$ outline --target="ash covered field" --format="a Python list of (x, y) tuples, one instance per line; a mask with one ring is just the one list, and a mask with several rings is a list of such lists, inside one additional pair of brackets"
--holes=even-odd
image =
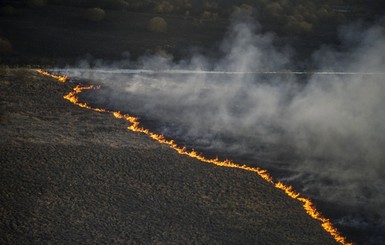
[(2, 71), (0, 78), (2, 110), (1, 119), (1, 176), (0, 180), (1, 200), (1, 243), (6, 244), (31, 242), (36, 243), (165, 243), (173, 242), (192, 243), (230, 243), (297, 244), (336, 244), (333, 238), (323, 230), (319, 223), (306, 214), (299, 203), (291, 199), (255, 174), (250, 172), (213, 166), (181, 155), (141, 134), (128, 131), (126, 122), (105, 113), (99, 113), (75, 106), (62, 98), (72, 89), (72, 84), (62, 84), (54, 79), (43, 77), (34, 71), (12, 69)]
[[(117, 62), (112, 65), (103, 64), (90, 69), (86, 63), (81, 69), (59, 69), (55, 72), (101, 84), (102, 89), (86, 94), (80, 98), (96, 107), (125, 112), (140, 118), (144, 126), (170, 139), (175, 139), (178, 144), (193, 148), (208, 155), (268, 169), (276, 179), (294, 186), (299, 191), (316, 201), (322, 212), (332, 219), (333, 223), (356, 241), (363, 244), (380, 244), (384, 242), (384, 181), (382, 177), (384, 166), (385, 128), (383, 122), (385, 118), (384, 51), (385, 35), (380, 24), (366, 29), (353, 25), (341, 30), (341, 42), (347, 43), (345, 52), (324, 47), (313, 54), (315, 71), (292, 72), (286, 68), (292, 64), (287, 50), (275, 46), (271, 35), (260, 33), (253, 25), (235, 20), (220, 47), (224, 50), (221, 58), (214, 60), (199, 53), (191, 58), (177, 62), (166, 56), (145, 56), (141, 58), (141, 70), (119, 69), (130, 61)], [(359, 35), (359, 41), (350, 38)]]
[[(355, 240), (364, 243), (372, 238), (373, 245), (382, 239), (384, 227), (382, 223), (383, 181), (381, 177), (382, 167), (382, 133), (362, 132), (363, 128), (355, 128), (357, 123), (363, 123), (367, 130), (383, 130), (365, 125), (373, 120), (373, 116), (361, 115), (366, 118), (353, 118), (354, 121), (344, 121), (345, 115), (340, 115), (340, 108), (310, 112), (319, 116), (319, 122), (307, 121), (308, 118), (292, 118), (293, 114), (285, 114), (282, 110), (294, 105), (285, 104), (275, 105), (286, 107), (280, 109), (274, 108), (274, 115), (263, 115), (272, 112), (265, 107), (273, 105), (268, 103), (280, 103), (269, 97), (283, 92), (277, 90), (282, 89), (281, 85), (275, 88), (265, 82), (253, 82), (244, 90), (235, 92), (234, 88), (227, 88), (224, 80), (229, 79), (229, 75), (206, 75), (201, 88), (195, 87), (197, 79), (202, 79), (201, 75), (194, 76), (194, 80), (189, 84), (185, 82), (185, 75), (160, 76), (126, 75), (121, 79), (126, 79), (127, 90), (122, 93), (122, 89), (114, 90), (119, 82), (112, 82), (98, 90), (87, 92), (81, 96), (81, 101), (86, 101), (95, 107), (118, 111), (139, 117), (141, 124), (152, 131), (163, 135), (168, 139), (175, 139), (178, 145), (194, 149), (206, 156), (213, 158), (227, 159), (253, 167), (261, 167), (268, 170), (274, 178), (290, 185), (316, 202), (318, 208), (339, 228)], [(383, 75), (365, 75), (357, 79), (348, 74), (340, 78), (346, 86), (361, 86), (364, 78), (371, 81), (364, 90), (354, 92), (377, 94), (371, 92), (373, 85), (379, 94), (374, 104), (366, 105), (374, 108), (382, 106)], [(308, 97), (302, 108), (294, 108), (305, 110), (318, 110), (327, 105), (321, 103), (320, 99)], [(242, 106), (256, 106), (256, 101), (247, 96), (258, 93), (258, 102), (263, 104), (258, 109), (261, 114), (249, 119), (250, 111)], [(207, 99), (218, 100), (218, 92), (222, 87), (226, 91), (219, 96), (228, 108), (221, 108), (222, 105), (205, 104)], [(364, 102), (356, 96), (353, 101), (338, 101), (346, 106), (356, 107)], [(190, 91), (182, 95), (169, 96), (180, 89), (176, 83), (183, 83)], [(298, 100), (298, 91), (291, 94), (280, 94), (281, 98), (285, 95), (289, 102)], [(302, 81), (294, 86), (303, 92), (310, 86)], [(348, 99), (328, 94), (329, 101), (322, 99), (323, 103), (332, 103), (331, 99), (342, 100)], [(327, 130), (319, 125), (324, 120), (329, 123)], [(342, 125), (336, 125), (334, 120), (341, 120)], [(381, 128), (381, 121), (372, 122)], [(238, 75), (231, 77), (237, 84)], [(354, 124), (349, 128), (341, 128), (347, 124)], [(235, 93), (240, 93), (239, 97), (230, 97)], [(359, 82), (354, 85), (350, 82), (354, 79)], [(365, 134), (376, 139), (367, 139)], [(330, 93), (338, 93), (342, 91), (334, 90)], [(136, 86), (139, 86), (142, 93), (138, 92)], [(258, 121), (248, 123), (247, 119)], [(257, 76), (265, 80), (267, 76)], [(362, 145), (370, 144), (368, 149)], [(229, 86), (238, 86), (229, 82)], [(316, 105), (314, 99), (321, 104)], [(297, 125), (297, 119), (302, 125)], [(296, 132), (292, 127), (298, 127)]]
[[(120, 75), (114, 74), (102, 84), (100, 90), (91, 90), (80, 95), (80, 99), (90, 104), (94, 107), (123, 112), (138, 117), (142, 126), (175, 141), (179, 145), (196, 150), (211, 158), (229, 159), (237, 163), (267, 169), (275, 179), (294, 186), (296, 190), (315, 201), (316, 207), (327, 217), (348, 237), (359, 243), (382, 244), (384, 227), (382, 221), (383, 214), (382, 171), (382, 135), (371, 131), (381, 132), (381, 122), (374, 119), (374, 115), (365, 114), (378, 113), (374, 108), (380, 108), (383, 103), (383, 75), (337, 75), (339, 81), (333, 84), (322, 81), (329, 91), (320, 98), (314, 95), (323, 92), (319, 86), (314, 90), (308, 90), (312, 86), (307, 79), (330, 79), (330, 76), (314, 75), (296, 77), (294, 82), (280, 83), (271, 83), (271, 79), (294, 79), (292, 75), (245, 75), (242, 79), (249, 76), (250, 81), (243, 80), (242, 89), (238, 84), (240, 76), (227, 74), (205, 75), (200, 74), (192, 75)], [(352, 114), (364, 109), (366, 113), (362, 115), (341, 115), (341, 108), (332, 109), (336, 102), (340, 106), (353, 108)], [(296, 118), (295, 110), (309, 110), (312, 115), (317, 115), (319, 121), (307, 121), (315, 117), (304, 117)], [(343, 86), (349, 90), (346, 94), (337, 88)], [(368, 93), (375, 97), (358, 99)], [(275, 100), (274, 96), (285, 98), (285, 102)], [(321, 122), (328, 122), (328, 128), (322, 128)], [(250, 114), (253, 109), (258, 111), (254, 118)], [(361, 91), (363, 80), (369, 81)], [(352, 92), (357, 93), (353, 98), (349, 98)], [(343, 121), (351, 116), (353, 121)], [(224, 104), (216, 104), (212, 101), (220, 101)], [(306, 98), (302, 97), (305, 92), (309, 93)], [(361, 123), (362, 128), (357, 128), (357, 123)], [(291, 110), (287, 115), (283, 110)], [(300, 99), (305, 101), (298, 106)], [(372, 121), (376, 128), (371, 127)], [(197, 88), (197, 80), (200, 84)]]

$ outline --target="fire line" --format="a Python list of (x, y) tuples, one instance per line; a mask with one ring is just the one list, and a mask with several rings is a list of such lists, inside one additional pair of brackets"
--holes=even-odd
[(63, 76), (55, 75), (41, 69), (38, 69), (35, 71), (41, 74), (55, 79), (59, 81), (60, 82), (64, 83), (66, 82), (68, 78), (65, 76)]
[[(256, 167), (252, 167), (235, 163), (229, 160), (209, 159), (194, 150), (189, 150), (185, 147), (181, 147), (172, 140), (167, 139), (162, 135), (154, 133), (141, 126), (138, 118), (116, 111), (112, 111), (101, 108), (95, 108), (83, 102), (79, 102), (78, 98), (78, 94), (82, 93), (85, 90), (99, 89), (101, 87), (96, 87), (92, 85), (84, 86), (76, 85), (73, 90), (63, 97), (63, 98), (80, 107), (92, 110), (98, 112), (111, 113), (116, 119), (123, 119), (132, 124), (127, 128), (134, 132), (143, 133), (162, 144), (168, 145), (171, 148), (180, 154), (189, 156), (189, 157), (194, 158), (202, 162), (213, 164), (217, 166), (240, 169), (256, 173), (266, 181), (272, 184), (276, 188), (284, 191), (286, 195), (302, 203), (302, 205), (307, 214), (314, 219), (320, 221), (323, 229), (327, 232), (338, 242), (344, 245), (353, 245), (353, 242), (348, 242), (346, 238), (339, 233), (330, 220), (323, 216), (316, 208), (312, 201), (293, 190), (292, 186), (283, 183), (279, 181), (275, 181), (266, 170)], [(36, 72), (55, 79), (64, 84), (68, 79), (68, 77), (64, 76), (55, 75), (43, 70), (38, 69)]]

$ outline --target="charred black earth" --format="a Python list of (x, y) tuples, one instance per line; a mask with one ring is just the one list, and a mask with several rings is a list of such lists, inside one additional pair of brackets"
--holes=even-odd
[(62, 98), (72, 88), (73, 84), (62, 84), (28, 70), (3, 69), (0, 78), (1, 113), (0, 150), (1, 154), (0, 189), (0, 244), (47, 243), (65, 244), (72, 243), (197, 243), (276, 244), (335, 244), (334, 239), (322, 229), (321, 224), (308, 216), (298, 202), (291, 199), (255, 174), (250, 172), (213, 166), (181, 155), (141, 134), (131, 132), (126, 129), (127, 122), (115, 119), (109, 114), (95, 112), (77, 107)]

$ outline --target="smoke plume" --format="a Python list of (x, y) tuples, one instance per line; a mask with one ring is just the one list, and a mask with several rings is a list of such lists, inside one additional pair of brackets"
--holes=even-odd
[[(93, 70), (67, 70), (68, 74), (100, 82), (108, 89), (100, 90), (96, 103), (131, 113), (151, 122), (156, 122), (156, 130), (170, 138), (175, 138), (196, 148), (231, 158), (247, 159), (248, 163), (285, 172), (278, 176), (287, 183), (298, 183), (303, 192), (317, 199), (361, 210), (374, 219), (377, 227), (384, 227), (385, 213), (385, 181), (383, 177), (385, 170), (385, 60), (385, 32), (382, 24), (369, 27), (359, 24), (343, 27), (340, 32), (342, 47), (339, 51), (325, 45), (312, 55), (313, 66), (316, 71), (325, 71), (329, 73), (298, 73), (284, 72), (292, 66), (291, 49), (287, 47), (280, 48), (273, 46), (275, 34), (259, 32), (259, 28), (249, 23), (234, 21), (227, 35), (219, 48), (222, 54), (221, 58), (213, 59), (198, 53), (188, 60), (173, 62), (172, 56), (145, 56), (140, 59), (141, 72), (137, 70), (118, 70), (122, 64), (97, 67)], [(366, 218), (351, 220), (350, 225), (370, 221)], [(382, 239), (378, 233), (370, 239)], [(345, 217), (340, 220), (341, 224), (350, 219)], [(281, 73), (265, 73), (279, 70)]]

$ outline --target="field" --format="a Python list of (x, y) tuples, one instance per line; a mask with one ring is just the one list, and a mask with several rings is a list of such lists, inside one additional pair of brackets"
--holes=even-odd
[(147, 30), (148, 21), (157, 14), (128, 12), (117, 10), (108, 10), (105, 21), (99, 22), (90, 22), (83, 19), (84, 8), (80, 8), (60, 6), (48, 6), (41, 9), (21, 9), (18, 16), (1, 16), (0, 21), (0, 34), (12, 42), (14, 51), (12, 55), (0, 58), (1, 63), (21, 65), (57, 65), (76, 64), (77, 61), (86, 60), (102, 59), (106, 61), (126, 59), (128, 52), (131, 60), (145, 54), (152, 54), (160, 51), (172, 54), (176, 57), (186, 56), (196, 48), (209, 47), (222, 39), (227, 29), (228, 20), (219, 20), (214, 23), (209, 22), (198, 26), (193, 24), (193, 17), (174, 16), (170, 15), (163, 16), (168, 24), (167, 33), (155, 33)]
[[(141, 56), (158, 53), (172, 55), (175, 60), (188, 58), (193, 54), (200, 53), (214, 57), (222, 55), (227, 50), (221, 50), (219, 46), (229, 30), (230, 20), (221, 16), (214, 21), (198, 21), (200, 16), (187, 16), (171, 14), (160, 14), (149, 12), (143, 12), (125, 11), (117, 9), (108, 9), (104, 20), (99, 22), (92, 22), (84, 19), (84, 8), (58, 5), (48, 5), (43, 8), (20, 8), (13, 16), (0, 16), (0, 37), (8, 39), (12, 45), (12, 53), (0, 56), (0, 64), (19, 66), (32, 65), (55, 66), (78, 65), (85, 61), (92, 65), (99, 62), (110, 62), (120, 60), (136, 61)], [(275, 44), (283, 48), (290, 46), (295, 49), (294, 56), (298, 67), (309, 66), (308, 61), (312, 52), (320, 47), (325, 42), (336, 43), (336, 26), (331, 24), (323, 24), (315, 33), (302, 36), (298, 36), (286, 33), (276, 36)], [(152, 32), (147, 29), (148, 21), (155, 16), (161, 16), (167, 23), (167, 31), (163, 33)], [(281, 25), (274, 23), (265, 23), (261, 28), (261, 32), (273, 32)], [(125, 63), (131, 67), (136, 65)]]
[(304, 244), (335, 244), (333, 238), (324, 231), (318, 222), (309, 217), (298, 202), (292, 200), (256, 175), (246, 171), (216, 167), (181, 155), (141, 134), (131, 132), (126, 129), (126, 122), (104, 113), (99, 113), (76, 107), (61, 97), (72, 89), (73, 84), (61, 84), (54, 80), (44, 77), (30, 70), (14, 69), (2, 69), (0, 78), (1, 95), (1, 130), (0, 213), (2, 234), (0, 240), (2, 244), (39, 243), (116, 243), (177, 243)]
[[(319, 222), (309, 217), (301, 204), (251, 172), (214, 166), (182, 155), (142, 134), (127, 130), (128, 122), (110, 115), (80, 108), (62, 98), (78, 83), (102, 84), (102, 89), (82, 93), (79, 99), (91, 105), (138, 116), (145, 127), (175, 141), (178, 145), (196, 149), (209, 157), (227, 158), (248, 166), (266, 168), (276, 181), (282, 181), (313, 201), (318, 209), (351, 241), (361, 244), (380, 244), (384, 242), (383, 196), (381, 171), (384, 157), (381, 144), (385, 142), (382, 123), (383, 91), (384, 49), (384, 4), (374, 0), (364, 1), (336, 0), (312, 2), (289, 0), (264, 1), (178, 0), (81, 0), (5, 0), (0, 3), (0, 228), (0, 244), (58, 243), (63, 244), (83, 243), (124, 244), (128, 243), (261, 244), (335, 244), (331, 235), (326, 233)], [(69, 76), (71, 80), (63, 84), (34, 72), (38, 67)], [(241, 71), (237, 74), (201, 74), (203, 78), (176, 73), (186, 71)], [(308, 100), (296, 100), (297, 91), (300, 99), (309, 92)], [(333, 71), (358, 74), (335, 75)], [(331, 74), (316, 75), (325, 71)]]

